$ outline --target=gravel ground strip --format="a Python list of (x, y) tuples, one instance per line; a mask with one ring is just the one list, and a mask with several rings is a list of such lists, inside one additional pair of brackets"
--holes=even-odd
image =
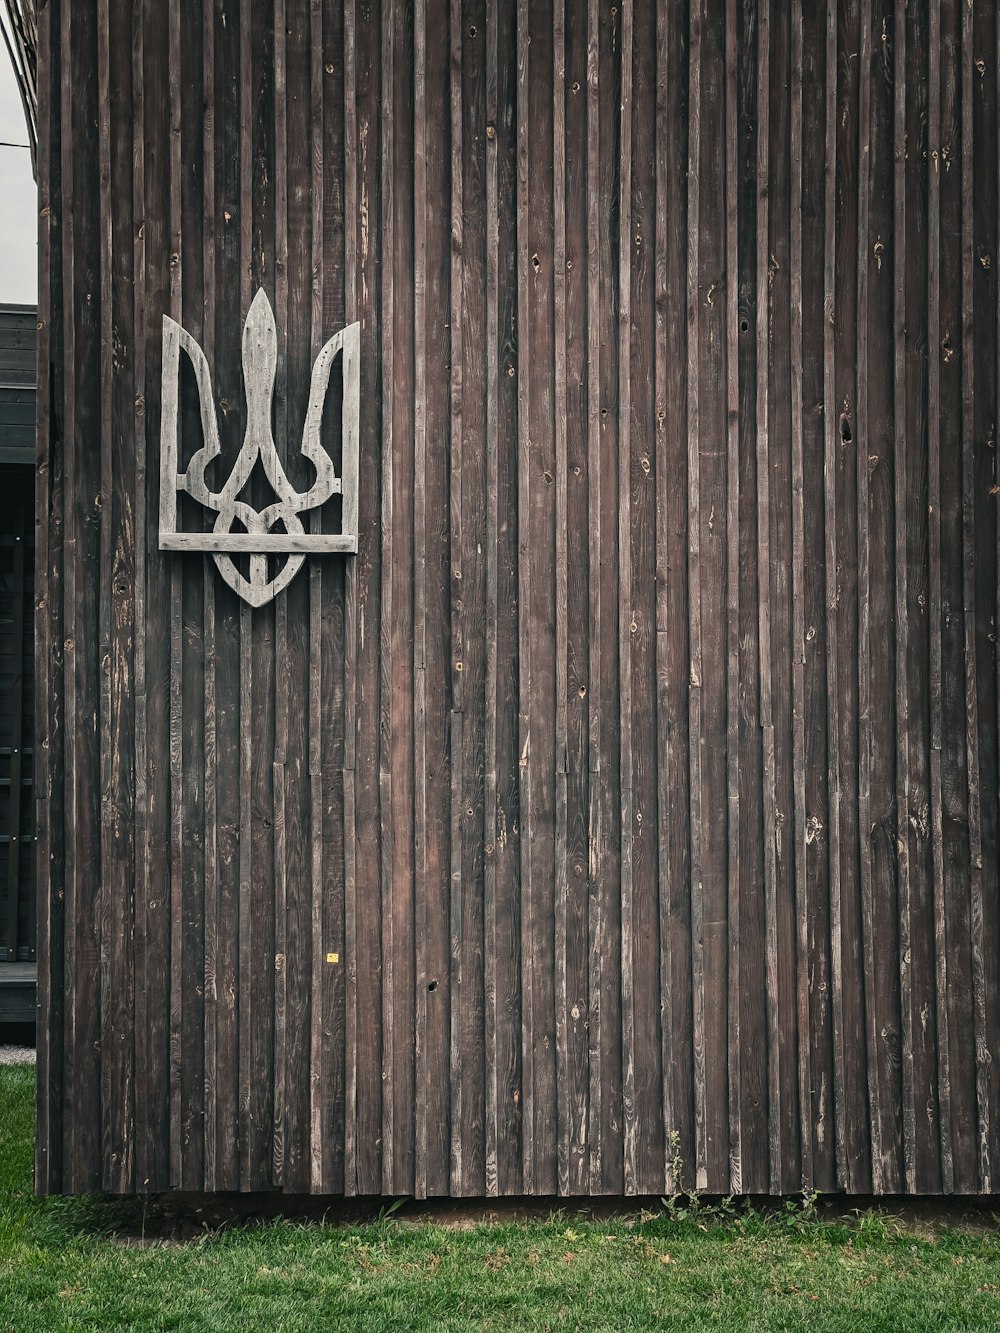
[(0, 1045), (0, 1065), (35, 1064), (36, 1054), (34, 1048), (14, 1045)]

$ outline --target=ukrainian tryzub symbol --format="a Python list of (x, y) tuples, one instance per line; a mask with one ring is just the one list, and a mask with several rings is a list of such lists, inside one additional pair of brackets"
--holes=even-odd
[[(209, 367), (200, 345), (177, 323), (165, 315), (163, 321), (160, 531), (160, 549), (212, 552), (221, 575), (234, 591), (253, 607), (262, 606), (287, 586), (311, 552), (357, 552), (360, 325), (355, 322), (333, 336), (322, 348), (312, 369), (309, 398), (302, 435), (301, 454), (315, 469), (315, 479), (305, 492), (293, 489), (279, 459), (272, 432), (272, 406), (277, 364), (277, 336), (273, 313), (265, 291), (257, 291), (243, 329), (242, 356), (248, 422), (240, 453), (221, 491), (212, 491), (206, 481), (206, 468), (221, 452)], [(178, 421), (180, 354), (182, 348), (192, 364), (198, 391), (203, 442), (182, 474), (178, 470)], [(342, 453), (341, 477), (321, 441), (322, 416), (334, 361), (339, 352), (343, 355)], [(217, 515), (212, 532), (177, 531), (177, 491), (184, 491)], [(337, 535), (305, 530), (301, 514), (318, 510), (334, 494), (342, 494), (342, 529)], [(259, 460), (276, 501), (259, 510), (241, 496)], [(232, 557), (249, 555), (249, 577), (245, 576)], [(287, 556), (269, 579), (269, 557)]]

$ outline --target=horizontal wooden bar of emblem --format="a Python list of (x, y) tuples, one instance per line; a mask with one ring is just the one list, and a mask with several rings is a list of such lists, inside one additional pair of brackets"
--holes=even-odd
[[(329, 486), (329, 495), (343, 494), (343, 479), (335, 475), (330, 481)], [(179, 491), (188, 491), (186, 474), (177, 474), (176, 483), (176, 489)]]
[(357, 537), (343, 534), (297, 534), (275, 533), (260, 534), (240, 533), (160, 533), (160, 549), (170, 551), (197, 551), (211, 553), (244, 554), (357, 553)]

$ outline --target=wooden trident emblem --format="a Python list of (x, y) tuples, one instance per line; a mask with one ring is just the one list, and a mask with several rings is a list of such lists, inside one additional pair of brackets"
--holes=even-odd
[[(210, 374), (202, 348), (178, 323), (164, 315), (163, 336), (160, 510), (160, 549), (211, 552), (223, 579), (252, 607), (261, 607), (286, 587), (310, 553), (357, 551), (360, 324), (354, 323), (335, 334), (322, 348), (313, 366), (300, 453), (315, 469), (315, 479), (305, 492), (293, 489), (278, 457), (271, 425), (277, 358), (277, 335), (272, 309), (264, 290), (257, 291), (243, 329), (242, 356), (247, 412), (246, 431), (240, 453), (221, 491), (211, 491), (205, 476), (207, 467), (221, 452)], [(198, 390), (203, 442), (182, 474), (178, 472), (178, 414), (180, 353), (183, 348), (192, 365)], [(323, 410), (335, 356), (343, 353), (342, 464), (340, 478), (320, 439)], [(177, 531), (177, 492), (182, 489), (217, 516), (211, 532)], [(300, 515), (317, 510), (334, 494), (342, 494), (342, 530), (337, 535), (305, 530)], [(259, 460), (276, 500), (258, 511), (242, 494)], [(244, 576), (232, 556), (249, 554), (249, 577)], [(269, 556), (287, 557), (269, 579)]]

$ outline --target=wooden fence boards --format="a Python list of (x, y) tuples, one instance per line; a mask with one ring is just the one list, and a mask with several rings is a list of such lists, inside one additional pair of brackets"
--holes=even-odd
[[(948, 0), (576, 5), (564, 0), (172, 0), (170, 5), (51, 0), (42, 17), (41, 232), (37, 725), (42, 1036), (38, 1162), (40, 1191), (204, 1189), (361, 1194), (655, 1194), (681, 1183), (720, 1192), (989, 1190), (999, 1152), (997, 464), (1000, 29), (990, 6)], [(258, 286), (269, 294), (278, 327), (275, 444), (294, 481), (311, 365), (323, 342), (354, 318), (362, 325), (359, 554), (316, 557), (267, 608), (244, 606), (202, 557), (157, 549), (161, 317), (172, 313), (206, 350), (227, 471), (244, 436), (241, 325)], [(182, 375), (182, 449), (197, 448), (197, 408)], [(338, 412), (327, 410), (323, 438), (339, 458)]]

